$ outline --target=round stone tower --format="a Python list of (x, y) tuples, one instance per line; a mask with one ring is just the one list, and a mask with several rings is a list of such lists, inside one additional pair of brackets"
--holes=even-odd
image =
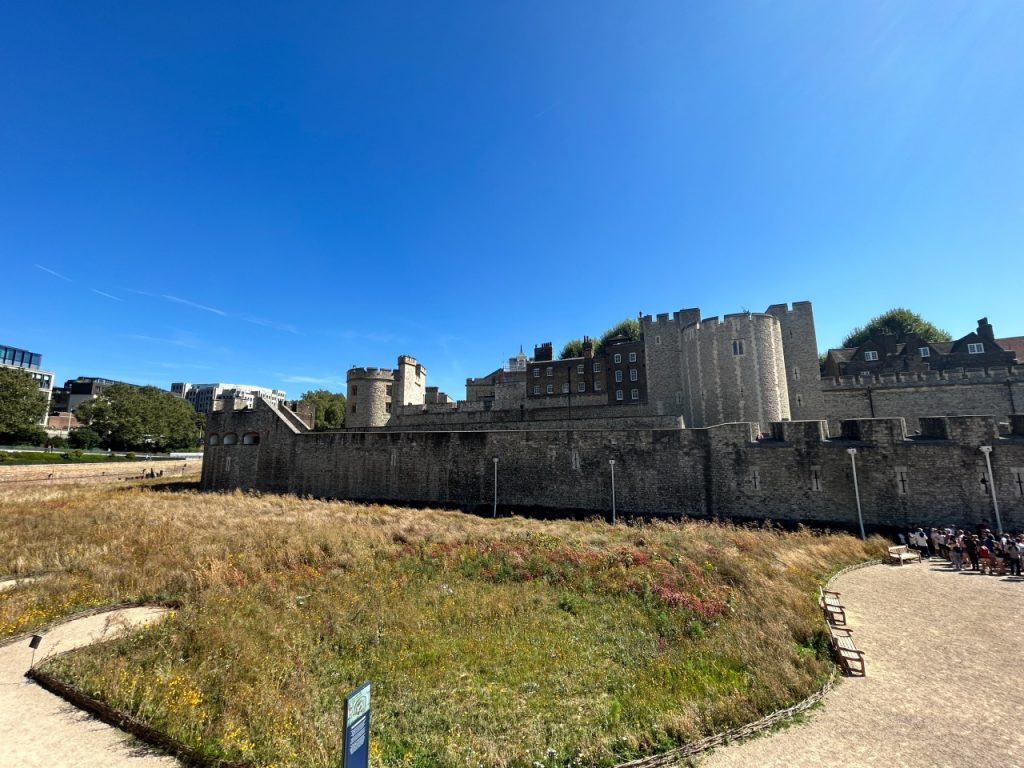
[(685, 388), (685, 419), (689, 427), (704, 427), (722, 423), (745, 421), (757, 423), (761, 431), (767, 431), (770, 422), (790, 419), (789, 399), (780, 323), (772, 314), (743, 313), (697, 321), (682, 330), (682, 357)]
[(393, 369), (375, 368), (350, 368), (347, 373), (346, 428), (355, 429), (385, 426), (390, 418), (391, 412), (392, 389), (394, 381), (394, 373)]

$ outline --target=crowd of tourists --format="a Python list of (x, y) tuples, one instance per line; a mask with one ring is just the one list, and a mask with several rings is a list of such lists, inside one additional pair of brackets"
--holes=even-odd
[(1024, 535), (997, 534), (984, 527), (979, 527), (975, 533), (949, 528), (932, 528), (927, 531), (923, 528), (899, 535), (901, 543), (919, 551), (923, 560), (938, 557), (950, 562), (954, 570), (964, 570), (977, 571), (983, 574), (1021, 576), (1021, 566), (1024, 559)]

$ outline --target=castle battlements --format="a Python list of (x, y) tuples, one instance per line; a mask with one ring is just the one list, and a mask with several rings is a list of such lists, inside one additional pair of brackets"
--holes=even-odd
[(395, 370), (390, 368), (353, 367), (348, 370), (346, 375), (347, 379), (360, 378), (386, 378), (390, 379), (394, 377)]
[(866, 373), (821, 379), (822, 390), (862, 389), (869, 387), (896, 387), (935, 386), (951, 386), (969, 383), (1024, 383), (1024, 375), (1015, 368), (998, 368), (960, 368), (937, 371), (907, 372), (890, 372), (879, 374)]

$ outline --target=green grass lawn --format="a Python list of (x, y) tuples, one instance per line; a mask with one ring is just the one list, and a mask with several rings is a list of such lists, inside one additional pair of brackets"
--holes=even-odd
[(815, 586), (832, 570), (877, 555), (884, 544), (837, 534), (790, 533), (693, 522), (612, 527), (602, 522), (489, 520), (452, 512), (371, 507), (274, 496), (58, 487), (0, 494), (3, 522), (0, 543), (8, 571), (55, 570), (55, 577), (0, 595), (0, 634), (8, 634), (82, 605), (140, 597), (175, 597), (182, 607), (163, 623), (119, 641), (49, 662), (49, 670), (215, 758), (247, 759), (264, 766), (326, 766), (338, 763), (343, 694), (367, 680), (374, 685), (372, 764), (394, 766), (602, 766), (667, 749), (792, 704), (817, 688), (830, 670)]

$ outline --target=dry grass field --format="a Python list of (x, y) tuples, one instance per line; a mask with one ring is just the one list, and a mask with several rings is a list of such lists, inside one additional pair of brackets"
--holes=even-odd
[(805, 697), (821, 683), (829, 668), (815, 592), (820, 581), (837, 568), (879, 555), (881, 539), (862, 543), (853, 537), (692, 522), (610, 526), (606, 523), (478, 518), (456, 512), (390, 508), (265, 495), (206, 494), (169, 487), (53, 486), (0, 490), (0, 573), (51, 575), (0, 594), (0, 636), (21, 632), (84, 607), (126, 600), (174, 599), (181, 607), (161, 624), (119, 641), (48, 662), (59, 675), (215, 758), (244, 759), (265, 766), (326, 766), (336, 764), (340, 750), (342, 697), (367, 679), (374, 684), (372, 760), (386, 766), (603, 766), (664, 749), (752, 719)]

